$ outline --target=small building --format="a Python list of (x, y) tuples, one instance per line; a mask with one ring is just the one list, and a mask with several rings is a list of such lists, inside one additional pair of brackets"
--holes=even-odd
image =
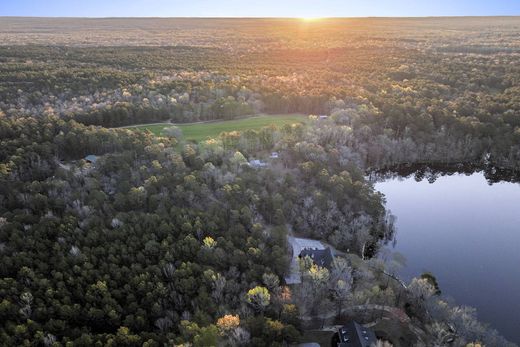
[(98, 158), (97, 156), (93, 155), (88, 155), (83, 159), (87, 162), (93, 164), (95, 164)]
[(249, 161), (249, 166), (253, 168), (263, 168), (269, 165), (267, 163), (257, 159), (254, 159)]
[(270, 156), (271, 159), (278, 159), (279, 157), (279, 153), (277, 152), (272, 152)]
[(370, 329), (364, 327), (355, 321), (351, 321), (337, 330), (339, 331), (333, 336), (331, 346), (334, 347), (372, 347), (377, 343), (377, 339), (374, 332)]
[(332, 265), (334, 258), (330, 246), (324, 249), (310, 248), (303, 249), (300, 253), (298, 257), (303, 258), (307, 256), (310, 257), (317, 266), (324, 267), (330, 269)]
[(318, 118), (320, 120), (324, 120), (328, 119), (328, 116), (326, 115), (319, 115)]
[(305, 249), (320, 249), (324, 250), (326, 248), (320, 241), (316, 240), (295, 237), (287, 235), (287, 239), (290, 250), (291, 260), (290, 268), (290, 272), (285, 278), (285, 283), (289, 285), (300, 284), (301, 282), (301, 273), (298, 259), (301, 253)]

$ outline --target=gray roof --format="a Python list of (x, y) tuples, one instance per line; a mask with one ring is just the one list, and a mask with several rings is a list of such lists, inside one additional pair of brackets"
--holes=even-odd
[(334, 259), (331, 249), (328, 247), (325, 249), (318, 249), (306, 248), (302, 250), (299, 256), (302, 257), (309, 256), (313, 261), (317, 265), (321, 267), (330, 268)]
[(338, 347), (370, 347), (378, 341), (372, 329), (366, 328), (354, 321), (351, 321), (339, 329), (337, 337), (339, 337)]
[(301, 238), (294, 237), (288, 235), (287, 239), (291, 249), (291, 258), (290, 273), (285, 278), (286, 284), (297, 284), (301, 283), (301, 275), (300, 268), (298, 260), (300, 254), (302, 250), (307, 248), (318, 249), (325, 249), (325, 246), (320, 242), (316, 240)]
[(87, 155), (84, 159), (89, 162), (94, 163), (97, 161), (98, 157), (94, 155)]

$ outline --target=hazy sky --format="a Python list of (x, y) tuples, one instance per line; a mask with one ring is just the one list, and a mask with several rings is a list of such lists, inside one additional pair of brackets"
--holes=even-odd
[(443, 16), (496, 15), (520, 15), (520, 0), (364, 0), (181, 0), (29, 0), (0, 0), (0, 16), (74, 16), (97, 17), (128, 16), (156, 16), (160, 17), (193, 16), (205, 17), (218, 16), (275, 17), (332, 17), (381, 16)]

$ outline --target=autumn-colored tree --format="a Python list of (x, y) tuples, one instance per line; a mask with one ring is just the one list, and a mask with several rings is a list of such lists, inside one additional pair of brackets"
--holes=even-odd
[(217, 326), (222, 334), (226, 333), (236, 328), (240, 325), (240, 319), (238, 315), (224, 315), (224, 316), (218, 319), (217, 322)]
[(270, 301), (270, 294), (267, 288), (259, 286), (256, 286), (248, 291), (246, 296), (247, 302), (253, 306), (256, 310), (260, 311), (264, 311), (267, 306), (269, 305)]

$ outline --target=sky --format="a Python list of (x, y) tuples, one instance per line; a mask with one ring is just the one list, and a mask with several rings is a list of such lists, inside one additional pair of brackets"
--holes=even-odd
[(0, 16), (90, 17), (367, 17), (372, 16), (395, 17), (433, 16), (475, 16), (498, 15), (520, 15), (520, 0), (363, 0), (87, 0), (0, 0)]

